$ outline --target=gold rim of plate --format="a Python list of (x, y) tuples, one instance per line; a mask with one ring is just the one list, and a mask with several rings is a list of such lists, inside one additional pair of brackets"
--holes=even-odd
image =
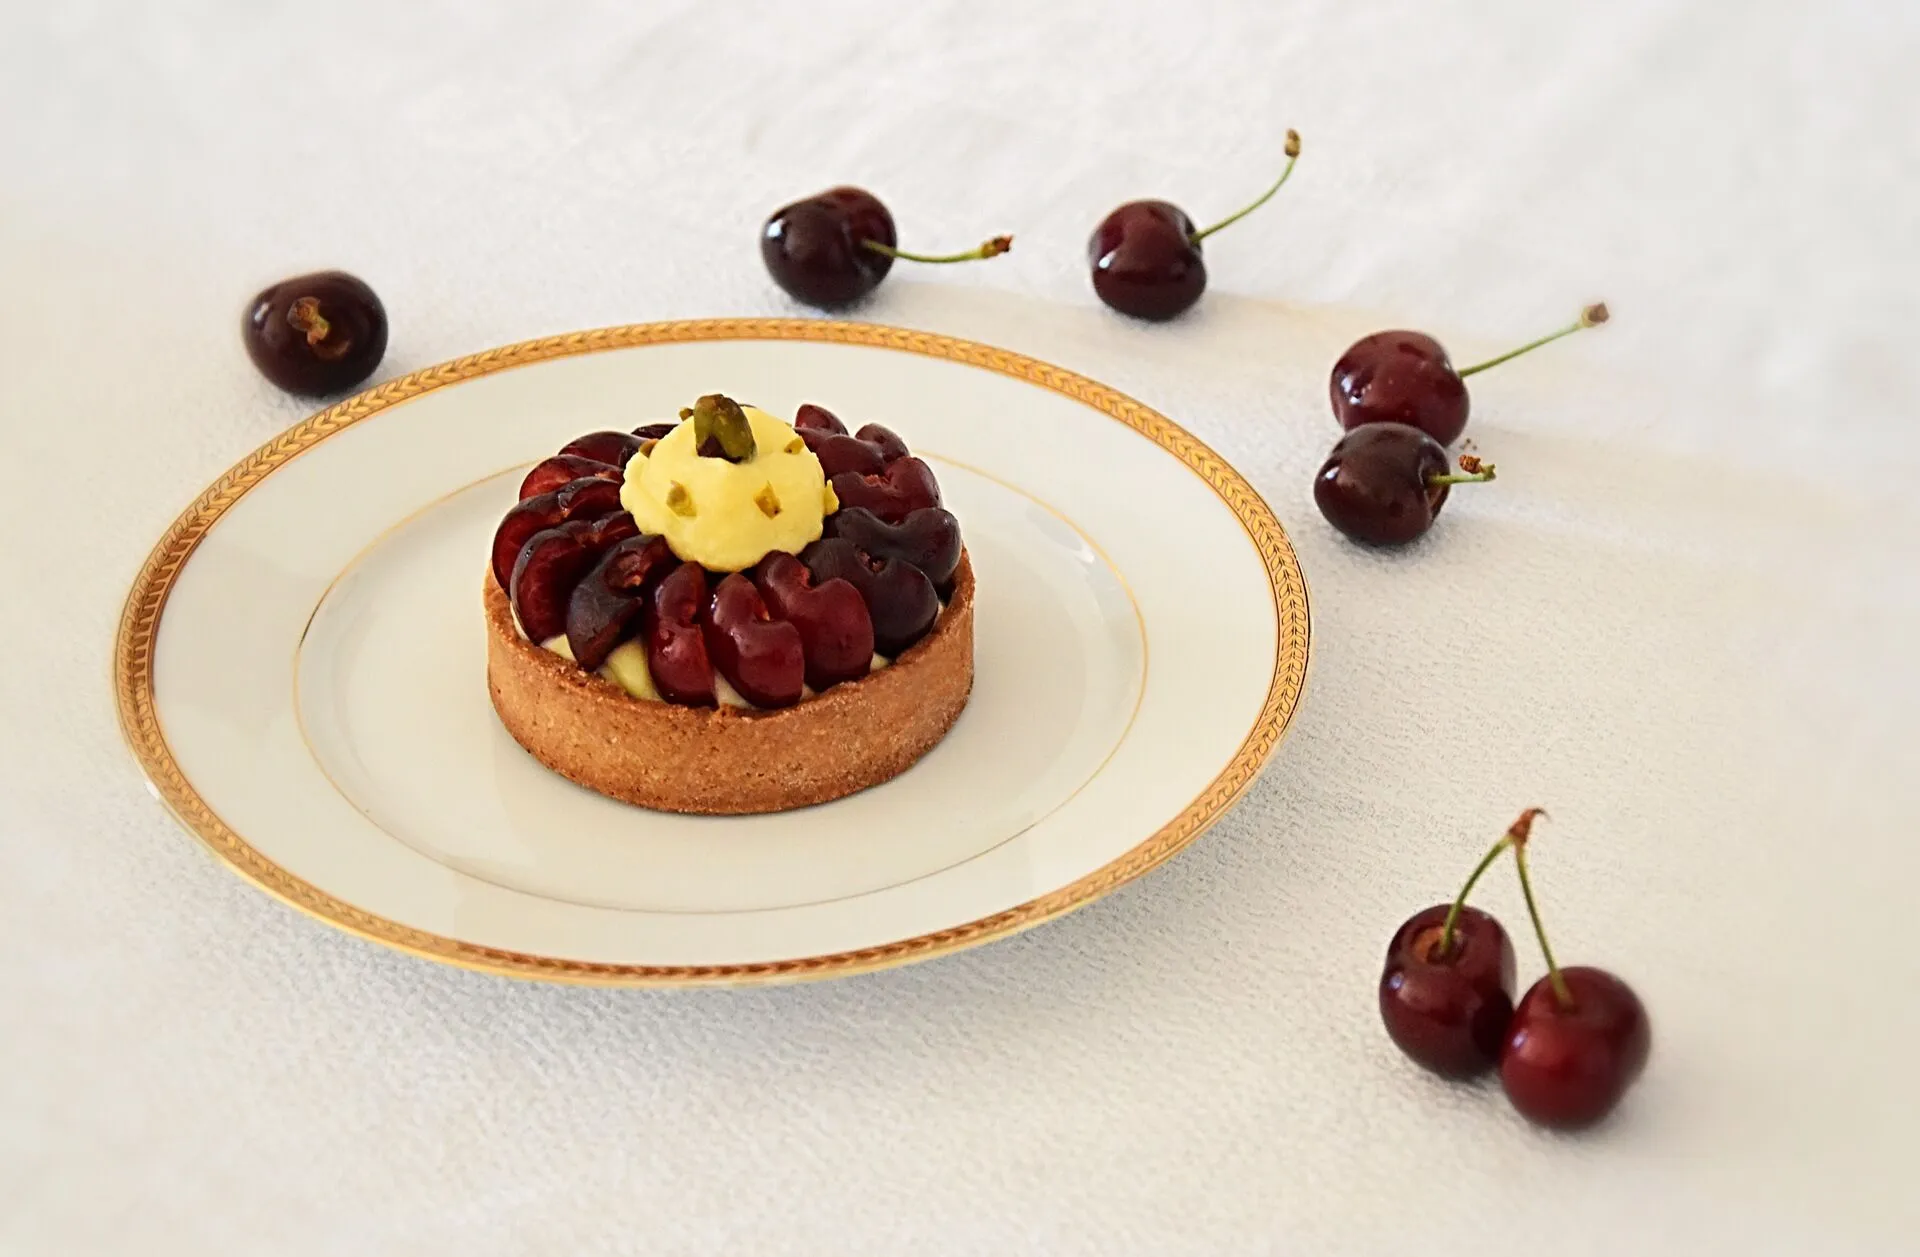
[[(1219, 455), (1167, 417), (1089, 378), (1011, 351), (930, 333), (852, 322), (764, 318), (695, 320), (624, 325), (515, 343), (426, 368), (353, 396), (284, 431), (221, 475), (179, 516), (155, 546), (133, 584), (118, 628), (114, 669), (118, 711), (124, 737), (159, 798), (220, 860), (259, 888), (330, 925), (407, 953), (473, 970), (521, 978), (611, 986), (736, 985), (788, 982), (876, 971), (947, 954), (1020, 932), (1092, 902), (1148, 871), (1187, 846), (1226, 811), (1250, 785), (1285, 733), (1304, 689), (1310, 637), (1307, 591), (1297, 559), (1279, 520), (1252, 486)], [(958, 926), (857, 950), (744, 965), (654, 966), (581, 961), (491, 948), (431, 933), (368, 913), (314, 886), (270, 860), (224, 823), (182, 773), (160, 727), (155, 702), (154, 645), (172, 586), (202, 538), (237, 501), (279, 467), (337, 433), (424, 393), (499, 371), (562, 357), (651, 344), (731, 340), (813, 341), (884, 348), (972, 365), (1032, 383), (1086, 404), (1155, 442), (1203, 479), (1233, 511), (1262, 557), (1278, 616), (1276, 665), (1265, 701), (1246, 738), (1220, 774), (1172, 820), (1118, 858), (1076, 881), (1009, 909)]]

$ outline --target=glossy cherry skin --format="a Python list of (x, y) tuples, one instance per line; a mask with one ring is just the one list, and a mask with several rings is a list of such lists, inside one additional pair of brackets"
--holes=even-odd
[(871, 445), (880, 452), (884, 465), (888, 466), (910, 455), (910, 451), (904, 440), (890, 429), (876, 423), (870, 423), (862, 427), (856, 434), (858, 439)]
[(763, 261), (776, 282), (795, 299), (824, 309), (847, 305), (867, 295), (882, 281), (892, 266), (894, 258), (863, 245), (867, 239), (889, 247), (898, 245), (894, 222), (888, 210), (874, 195), (861, 189), (842, 186), (794, 202), (776, 211), (765, 223), (760, 236)]
[(1354, 343), (1333, 366), (1329, 386), (1334, 415), (1348, 431), (1367, 424), (1390, 422), (1417, 427), (1444, 446), (1460, 439), (1469, 418), (1469, 397), (1466, 385), (1439, 342), (1423, 333), (1398, 330), (1373, 333)]
[(632, 431), (632, 435), (642, 441), (662, 439), (673, 431), (679, 424), (668, 422), (658, 422), (639, 426)]
[(855, 437), (819, 428), (797, 428), (798, 433), (807, 447), (819, 460), (824, 474), (829, 480), (838, 475), (849, 474), (857, 476), (880, 475), (885, 471), (886, 461), (878, 445)]
[(816, 430), (845, 436), (849, 432), (840, 419), (832, 412), (823, 407), (807, 402), (798, 408), (793, 426), (799, 431)]
[(899, 522), (915, 510), (940, 506), (942, 499), (937, 481), (930, 467), (917, 457), (906, 457), (893, 462), (880, 476), (845, 473), (831, 477), (830, 483), (842, 508), (864, 508), (887, 522)]
[(325, 271), (285, 280), (266, 288), (250, 302), (243, 320), (243, 343), (253, 363), (270, 382), (293, 394), (317, 396), (347, 391), (367, 379), (383, 359), (388, 339), (388, 321), (382, 302), (366, 283), (342, 271)]
[(639, 449), (642, 439), (634, 434), (612, 431), (602, 431), (587, 434), (571, 441), (558, 452), (562, 456), (573, 455), (623, 468)]
[(619, 643), (633, 633), (643, 618), (648, 593), (680, 564), (662, 536), (636, 535), (613, 545), (575, 586), (570, 596), (564, 627), (574, 660), (585, 670), (598, 670)]
[(723, 578), (710, 597), (701, 622), (709, 656), (717, 669), (745, 699), (761, 708), (780, 708), (795, 705), (802, 698), (805, 681), (805, 654), (800, 631), (791, 623), (774, 619), (758, 589), (745, 574), (736, 572)]
[(624, 481), (624, 473), (619, 466), (574, 454), (560, 454), (549, 458), (536, 465), (523, 480), (518, 495), (523, 499), (545, 492), (556, 491), (576, 479), (593, 478), (617, 482)]
[(922, 571), (898, 559), (879, 560), (870, 558), (844, 538), (824, 538), (809, 545), (799, 558), (810, 570), (816, 585), (843, 578), (855, 587), (868, 608), (873, 624), (876, 651), (893, 659), (924, 637), (932, 628), (940, 613), (940, 600), (932, 582)]
[(1399, 928), (1389, 945), (1379, 989), (1380, 1012), (1390, 1037), (1411, 1060), (1442, 1076), (1464, 1078), (1482, 1074), (1497, 1064), (1514, 1009), (1515, 953), (1507, 933), (1495, 918), (1470, 906), (1462, 907), (1447, 953), (1438, 950), (1450, 904), (1439, 904), (1415, 914)]
[(1429, 530), (1448, 496), (1450, 485), (1431, 483), (1432, 479), (1449, 473), (1448, 453), (1429, 435), (1405, 424), (1368, 424), (1349, 432), (1337, 443), (1314, 479), (1314, 499), (1324, 517), (1346, 536), (1368, 545), (1387, 546), (1406, 544)]
[(686, 706), (713, 707), (717, 704), (713, 670), (700, 621), (709, 597), (707, 574), (697, 563), (682, 563), (653, 589), (642, 617), (642, 631), (646, 646), (649, 669), (657, 689), (667, 701)]
[(569, 601), (575, 587), (607, 548), (638, 533), (632, 517), (624, 512), (594, 520), (570, 520), (554, 528), (535, 534), (521, 549), (509, 585), (511, 603), (528, 638), (538, 644), (565, 633)]
[(792, 554), (775, 553), (763, 560), (752, 575), (773, 617), (790, 623), (800, 632), (806, 667), (806, 684), (819, 692), (841, 682), (859, 679), (869, 673), (876, 643), (871, 616), (858, 590), (845, 579), (832, 579), (816, 584), (809, 569)]
[(1204, 292), (1208, 278), (1201, 245), (1193, 238), (1197, 230), (1187, 214), (1167, 201), (1141, 200), (1121, 205), (1100, 222), (1087, 243), (1093, 288), (1109, 307), (1134, 317), (1157, 321), (1171, 319), (1191, 307)]
[(1650, 1029), (1645, 1009), (1630, 987), (1609, 972), (1591, 967), (1571, 967), (1560, 970), (1574, 1001), (1570, 1007), (1561, 1006), (1547, 978), (1540, 979), (1521, 999), (1508, 1030), (1500, 1061), (1501, 1082), (1515, 1109), (1536, 1124), (1565, 1130), (1589, 1126), (1607, 1115), (1642, 1072), (1650, 1053)]
[(888, 523), (864, 508), (844, 508), (826, 519), (826, 536), (846, 538), (873, 560), (900, 559), (922, 570), (945, 595), (953, 581), (963, 549), (958, 519), (942, 508), (932, 507), (912, 511), (898, 523)]
[(558, 490), (523, 499), (507, 511), (496, 531), (492, 552), (492, 565), (495, 578), (503, 590), (509, 589), (514, 566), (525, 543), (534, 535), (572, 519), (593, 519), (620, 511), (619, 485), (601, 479), (586, 478), (570, 482)]

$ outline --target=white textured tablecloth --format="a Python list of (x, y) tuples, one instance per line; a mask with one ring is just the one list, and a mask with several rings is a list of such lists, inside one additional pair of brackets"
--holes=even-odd
[[(218, 4), (5, 6), (0, 15), (0, 1254), (1192, 1253), (1917, 1251), (1920, 758), (1915, 718), (1920, 571), (1920, 301), (1920, 17), (1900, 3), (1095, 3)], [(1014, 230), (1011, 257), (943, 272), (901, 266), (860, 317), (996, 342), (1096, 376), (1169, 413), (1234, 459), (1289, 525), (1316, 598), (1315, 674), (1290, 740), (1240, 808), (1179, 860), (1089, 909), (1015, 940), (904, 971), (795, 989), (677, 994), (562, 989), (487, 978), (390, 953), (311, 923), (228, 875), (148, 798), (114, 728), (106, 666), (121, 596), (151, 542), (205, 481), (305, 411), (252, 373), (236, 336), (241, 304), (261, 283), (317, 265), (354, 269), (384, 295), (395, 329), (380, 379), (500, 342), (614, 322), (794, 311), (763, 274), (753, 238), (772, 206), (840, 180), (881, 192), (913, 245), (948, 249)], [(1405, 914), (1448, 894), (1482, 848), (1527, 803), (1550, 807), (1535, 861), (1562, 959), (1613, 967), (1643, 993), (1656, 1030), (1651, 1067), (1613, 1122), (1575, 1139), (1530, 1130), (1489, 1086), (1435, 1083), (1388, 1045), (1373, 1006), (1383, 944)], [(1456, 498), (1427, 543), (1392, 556), (1344, 545), (1312, 510), (1308, 479), (1336, 433), (1324, 398), (1328, 363), (1356, 334), (1386, 325), (1434, 330), (1466, 361), (1556, 325), (1603, 296), (1616, 323), (1477, 380), (1473, 435), (1502, 480)], [(1283, 198), (1207, 244), (1215, 285), (1190, 318), (1151, 328), (1110, 316), (1089, 293), (1082, 241), (1112, 204), (1157, 193), (1210, 220), (1265, 186), (1291, 124), (1307, 150)], [(1483, 896), (1516, 929), (1526, 982), (1539, 968), (1508, 876)]]

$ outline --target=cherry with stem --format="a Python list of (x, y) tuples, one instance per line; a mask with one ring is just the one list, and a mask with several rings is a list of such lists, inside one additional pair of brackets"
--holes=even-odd
[(1610, 1113), (1643, 1070), (1650, 1053), (1650, 1028), (1644, 1006), (1628, 984), (1605, 970), (1586, 966), (1560, 967), (1547, 939), (1527, 865), (1525, 835), (1514, 846), (1515, 865), (1529, 916), (1549, 972), (1526, 992), (1516, 1007), (1499, 1058), (1502, 1086), (1516, 1110), (1536, 1124), (1559, 1129), (1576, 1129), (1594, 1124)]
[(1466, 369), (1455, 369), (1444, 347), (1433, 337), (1416, 331), (1396, 330), (1377, 332), (1358, 340), (1343, 353), (1332, 369), (1329, 388), (1334, 416), (1349, 431), (1373, 423), (1401, 423), (1421, 429), (1445, 446), (1455, 442), (1465, 430), (1471, 406), (1465, 378), (1502, 364), (1547, 344), (1608, 321), (1610, 315), (1604, 303), (1587, 306), (1571, 324)]
[(1496, 1065), (1513, 1011), (1515, 959), (1511, 942), (1496, 917), (1467, 905), (1467, 898), (1485, 873), (1525, 832), (1539, 811), (1531, 808), (1482, 857), (1451, 904), (1435, 904), (1405, 921), (1391, 940), (1379, 987), (1380, 1013), (1391, 1038), (1411, 1060), (1442, 1076), (1465, 1079), (1485, 1072)]
[(1395, 547), (1415, 540), (1431, 528), (1454, 486), (1489, 482), (1496, 478), (1496, 468), (1473, 455), (1462, 454), (1457, 472), (1451, 468), (1446, 450), (1428, 434), (1407, 424), (1367, 424), (1342, 436), (1314, 478), (1314, 499), (1323, 516), (1347, 537), (1368, 545)]
[(1104, 303), (1122, 313), (1150, 321), (1169, 320), (1192, 306), (1206, 289), (1207, 273), (1201, 245), (1204, 239), (1235, 223), (1266, 204), (1289, 181), (1301, 149), (1300, 135), (1289, 129), (1285, 147), (1287, 161), (1278, 178), (1254, 201), (1206, 229), (1197, 229), (1186, 212), (1165, 200), (1133, 200), (1113, 210), (1099, 223), (1088, 242), (1088, 257), (1093, 288)]
[(761, 231), (762, 258), (774, 280), (794, 298), (820, 308), (838, 308), (863, 298), (882, 282), (896, 260), (933, 264), (946, 264), (996, 257), (1010, 251), (1012, 236), (997, 235), (973, 250), (944, 254), (920, 253), (899, 249), (893, 217), (883, 203), (869, 191), (853, 187), (837, 187), (782, 207), (767, 219)]

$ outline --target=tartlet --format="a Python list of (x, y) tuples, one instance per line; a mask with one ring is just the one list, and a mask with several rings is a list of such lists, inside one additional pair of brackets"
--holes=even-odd
[(830, 801), (889, 780), (909, 768), (943, 739), (966, 705), (972, 687), (974, 575), (955, 520), (942, 506), (934, 474), (892, 431), (870, 424), (855, 434), (818, 406), (803, 406), (793, 426), (715, 393), (683, 411), (681, 423), (588, 434), (532, 469), (498, 530), (483, 596), (490, 696), (504, 727), (535, 759), (571, 781), (623, 802), (665, 811), (713, 814), (776, 812)]

